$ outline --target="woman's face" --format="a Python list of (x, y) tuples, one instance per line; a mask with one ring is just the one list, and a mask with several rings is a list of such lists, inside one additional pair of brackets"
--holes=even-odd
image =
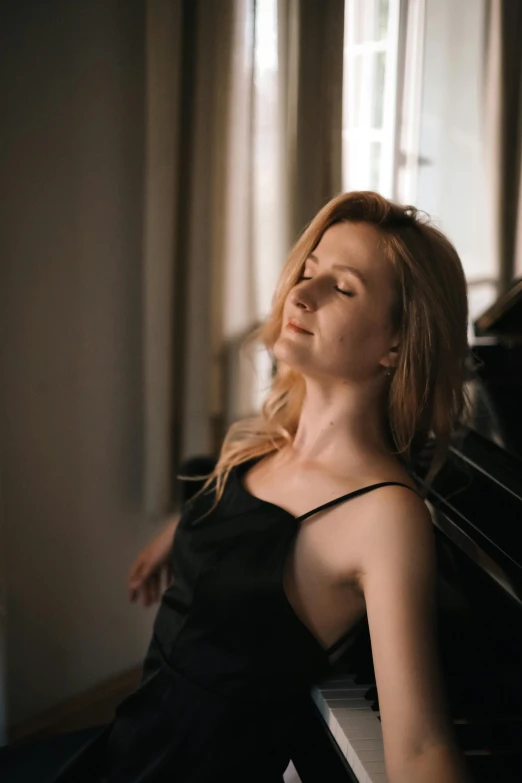
[[(309, 377), (328, 377), (362, 382), (383, 374), (383, 365), (395, 364), (396, 352), (389, 353), (393, 343), (390, 315), (394, 297), (394, 273), (381, 248), (381, 235), (372, 224), (361, 222), (345, 222), (333, 225), (325, 232), (316, 248), (306, 261), (301, 273), (302, 277), (290, 291), (285, 302), (282, 329), (273, 349), (275, 357)], [(287, 325), (290, 319), (295, 320), (312, 334), (307, 334), (289, 329)]]

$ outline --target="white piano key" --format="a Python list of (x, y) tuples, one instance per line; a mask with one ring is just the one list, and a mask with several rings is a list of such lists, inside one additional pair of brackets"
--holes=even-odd
[(352, 758), (351, 765), (353, 771), (356, 776), (358, 781), (362, 783), (367, 783), (367, 781), (371, 781), (373, 783), (371, 780), (371, 775), (365, 769), (363, 765), (356, 755), (354, 754)]
[(330, 730), (334, 733), (335, 729), (338, 724), (338, 722), (336, 718), (333, 713), (329, 710), (327, 717), (327, 724)]
[[(355, 699), (330, 699), (327, 704), (325, 700), (325, 707), (330, 710), (335, 710), (345, 708), (349, 710), (351, 709), (355, 709)], [(375, 710), (372, 710), (372, 702), (365, 699), (357, 699), (357, 703), (363, 703), (369, 705), (364, 708), (373, 714), (371, 715), (379, 715)]]
[(347, 711), (369, 713), (376, 715), (375, 711), (372, 710), (372, 703), (364, 699), (363, 698), (350, 700), (346, 706), (346, 700), (344, 700), (342, 705), (335, 700), (326, 700), (327, 709), (331, 711), (334, 706), (339, 707), (340, 711), (344, 710)]
[(364, 755), (367, 751), (373, 751), (378, 748), (382, 751), (384, 758), (384, 751), (383, 744), (380, 738), (353, 738), (352, 743), (357, 752)]
[(351, 738), (351, 744), (355, 752), (361, 761), (377, 761), (384, 762), (384, 751), (382, 743), (379, 738), (374, 738), (370, 740), (365, 739), (365, 744), (360, 744), (359, 739), (361, 738)]
[(345, 757), (347, 757), (349, 745), (349, 743), (345, 733), (338, 723), (336, 723), (332, 732), (333, 736), (342, 752)]
[(344, 724), (342, 720), (338, 720), (338, 724), (348, 736), (350, 741), (357, 739), (379, 739), (382, 735), (378, 730), (378, 728), (369, 724), (357, 727), (352, 724)]
[(372, 710), (372, 701), (363, 697), (372, 685), (356, 683), (352, 681), (339, 682), (341, 678), (337, 677), (331, 680), (326, 680), (314, 689), (313, 697), (340, 750), (346, 759), (359, 783), (387, 783), (384, 756), (384, 749), (381, 724), (378, 711)]
[(378, 747), (374, 750), (368, 750), (361, 752), (355, 747), (357, 746), (352, 745), (354, 751), (359, 759), (366, 767), (369, 762), (372, 762), (384, 764), (384, 755), (382, 749)]
[(366, 722), (374, 723), (379, 722), (375, 712), (371, 710), (361, 710), (343, 707), (333, 707), (328, 704), (329, 712), (333, 713), (336, 719), (343, 718), (345, 722), (350, 721), (360, 725)]
[(386, 775), (385, 766), (384, 761), (380, 762), (369, 762), (361, 760), (361, 764), (366, 772), (367, 776), (369, 776), (373, 783), (373, 779), (375, 775)]

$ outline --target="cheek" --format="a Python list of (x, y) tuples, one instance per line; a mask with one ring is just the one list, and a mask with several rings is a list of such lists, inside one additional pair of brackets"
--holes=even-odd
[(366, 313), (353, 313), (353, 317), (343, 320), (343, 323), (337, 325), (332, 336), (332, 342), (338, 346), (339, 350), (344, 351), (345, 354), (351, 354), (355, 349), (359, 355), (363, 351), (371, 353), (380, 350), (385, 328), (379, 319), (369, 316), (368, 310)]
[(365, 312), (363, 308), (356, 308), (354, 307), (346, 314), (332, 322), (332, 335), (333, 339), (340, 343), (345, 345), (350, 344), (364, 338), (371, 330), (371, 320)]

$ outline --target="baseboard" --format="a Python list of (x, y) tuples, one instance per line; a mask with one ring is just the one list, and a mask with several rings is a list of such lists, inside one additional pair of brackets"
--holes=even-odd
[(141, 679), (142, 667), (140, 666), (129, 670), (94, 687), (43, 712), (35, 717), (16, 725), (8, 727), (8, 743), (68, 731), (79, 729), (112, 721), (115, 707), (127, 695), (135, 690)]

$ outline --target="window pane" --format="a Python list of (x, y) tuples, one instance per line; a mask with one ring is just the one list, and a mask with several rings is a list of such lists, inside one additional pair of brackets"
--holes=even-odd
[(377, 189), (385, 195), (390, 195), (393, 187), (393, 157), (395, 121), (392, 111), (395, 101), (396, 75), (396, 53), (398, 42), (400, 0), (345, 0), (345, 30), (343, 108), (343, 155), (345, 162), (343, 166), (343, 187), (347, 190), (358, 188)]
[(382, 146), (380, 142), (370, 142), (370, 157), (369, 180), (368, 186), (370, 190), (379, 190), (379, 180)]
[(353, 109), (353, 116), (348, 118), (349, 125), (356, 127), (362, 125), (363, 97), (363, 54), (358, 54), (352, 59), (353, 77), (352, 86), (353, 84), (353, 101), (352, 105)]
[(388, 31), (389, 9), (389, 0), (377, 0), (376, 6), (377, 4), (374, 20), (375, 29), (374, 32), (374, 36), (375, 40), (381, 40), (387, 37)]
[(383, 124), (384, 96), (385, 76), (386, 52), (379, 52), (374, 55), (373, 98), (372, 125), (374, 127), (381, 128)]
[(351, 39), (354, 44), (359, 44), (367, 41), (366, 18), (369, 6), (368, 4), (368, 0), (353, 0), (352, 7), (353, 17), (351, 15), (349, 27), (352, 33)]
[(280, 135), (278, 58), (277, 33), (277, 0), (265, 0), (255, 5), (254, 80), (252, 138), (253, 142), (252, 195), (253, 225), (252, 246), (256, 315), (261, 319), (269, 310), (272, 293), (282, 260), (283, 248), (281, 217), (283, 210), (280, 203), (282, 170)]
[(419, 152), (421, 163), (418, 174), (417, 206), (438, 217), (440, 226), (458, 249), (468, 280), (497, 276), (489, 231), (487, 185), (484, 168), (482, 83), (480, 79), (484, 65), (483, 33), (485, 0), (460, 0), (458, 15), (452, 0), (428, 0), (426, 7), (425, 43)]

